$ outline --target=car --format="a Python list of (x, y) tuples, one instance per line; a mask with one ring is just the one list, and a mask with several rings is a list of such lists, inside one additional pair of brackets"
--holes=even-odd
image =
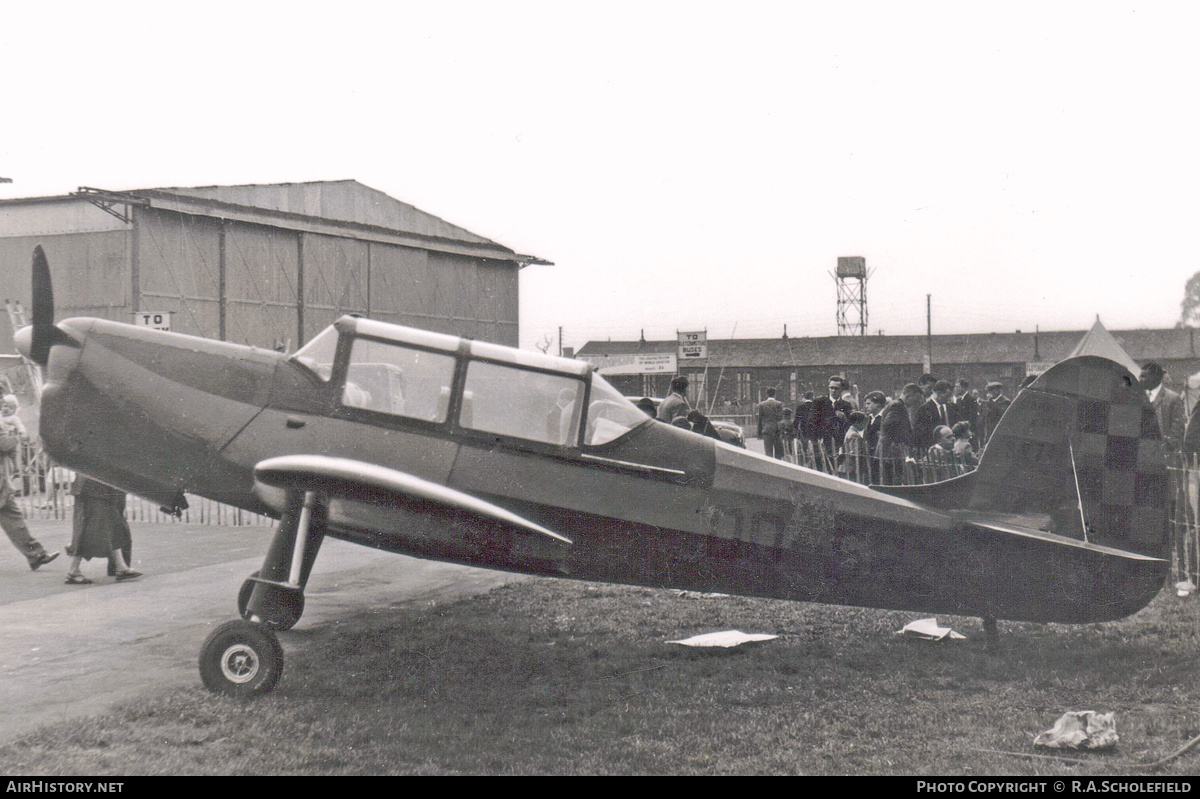
[[(745, 437), (741, 426), (733, 422), (710, 419), (711, 423), (723, 442), (745, 449)], [(652, 416), (650, 408), (657, 409), (663, 398), (653, 397), (642, 397), (629, 395), (625, 398)]]
[(710, 419), (710, 421), (721, 437), (721, 439), (727, 443), (740, 447), (745, 448), (744, 433), (741, 426), (735, 423), (721, 420), (714, 420)]

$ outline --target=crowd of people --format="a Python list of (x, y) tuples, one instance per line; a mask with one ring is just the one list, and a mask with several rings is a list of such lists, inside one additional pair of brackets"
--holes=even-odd
[(1010, 402), (1000, 382), (988, 382), (982, 398), (965, 378), (952, 383), (926, 373), (918, 383), (908, 383), (889, 397), (877, 389), (858, 397), (844, 378), (836, 374), (829, 379), (827, 395), (815, 398), (808, 391), (792, 410), (775, 398), (775, 389), (768, 389), (768, 397), (756, 407), (758, 432), (766, 454), (865, 484), (907, 484), (933, 482), (966, 472), (975, 467), (980, 452)]

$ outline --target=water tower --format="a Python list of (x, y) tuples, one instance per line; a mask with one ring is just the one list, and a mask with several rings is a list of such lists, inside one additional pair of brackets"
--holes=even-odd
[(864, 257), (858, 256), (838, 257), (835, 278), (837, 289), (837, 315), (838, 335), (866, 335), (868, 322), (867, 297), (867, 282), (868, 276)]

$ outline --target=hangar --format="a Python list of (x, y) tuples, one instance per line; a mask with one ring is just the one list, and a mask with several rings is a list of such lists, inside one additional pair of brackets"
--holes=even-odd
[[(85, 187), (70, 195), (0, 200), (0, 275), (6, 298), (28, 304), (30, 258), (34, 245), (42, 244), (55, 272), (58, 316), (91, 316), (162, 327), (178, 332), (280, 350), (293, 350), (344, 313), (360, 313), (376, 319), (515, 346), (518, 342), (518, 271), (526, 265), (550, 262), (519, 253), (353, 180), (110, 191)], [(12, 352), (11, 326), (0, 323), (0, 351)]]

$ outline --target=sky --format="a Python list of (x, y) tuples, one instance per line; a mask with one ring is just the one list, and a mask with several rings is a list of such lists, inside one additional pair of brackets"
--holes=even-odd
[(353, 179), (553, 266), (528, 266), (521, 273), (521, 345), (581, 346), (589, 340), (674, 339), (678, 331), (705, 330), (713, 338), (836, 335), (835, 270), (839, 255), (866, 258), (869, 332), (924, 334), (928, 294), (935, 334), (1088, 329), (1098, 316), (1109, 329), (1174, 326), (1187, 279), (1200, 268), (1196, 229), (1200, 213), (1200, 50), (1195, 43), (1200, 4), (1177, 2), (603, 2), (340, 2), (70, 3), (52, 1), (0, 9), (0, 177), (0, 198), (64, 194), (83, 186), (114, 189)]

